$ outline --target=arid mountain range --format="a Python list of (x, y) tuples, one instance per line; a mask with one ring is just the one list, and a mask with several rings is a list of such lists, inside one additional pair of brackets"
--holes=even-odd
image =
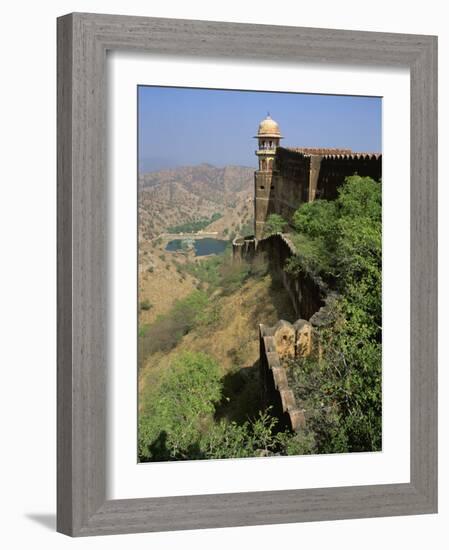
[(238, 232), (242, 225), (251, 224), (253, 219), (254, 167), (228, 166), (220, 168), (207, 164), (202, 164), (142, 174), (139, 178), (139, 241), (146, 241), (156, 238), (162, 233), (167, 232), (170, 227), (210, 217), (218, 212), (222, 217), (210, 225), (207, 230), (216, 231), (222, 235), (231, 235)]

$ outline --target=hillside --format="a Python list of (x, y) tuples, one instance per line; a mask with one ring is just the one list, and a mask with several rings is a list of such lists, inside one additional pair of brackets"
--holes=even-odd
[[(208, 295), (200, 318), (186, 335), (177, 341), (170, 350), (155, 350), (151, 354), (146, 353), (139, 372), (139, 402), (141, 411), (145, 411), (157, 388), (160, 374), (168, 368), (175, 357), (186, 351), (200, 352), (205, 350), (219, 364), (229, 402), (218, 411), (218, 415), (237, 420), (244, 420), (247, 416), (258, 412), (258, 363), (259, 351), (258, 326), (262, 321), (273, 325), (281, 316), (292, 321), (296, 318), (289, 299), (281, 284), (266, 273), (254, 274), (245, 280), (235, 267), (230, 273), (232, 283), (224, 288), (220, 285), (217, 289)], [(144, 330), (140, 338), (141, 352), (145, 350), (145, 340), (148, 339), (150, 345), (154, 345), (154, 338), (156, 334), (163, 339), (162, 329), (169, 330), (166, 325), (161, 324), (161, 330), (156, 330), (156, 325), (148, 332)]]
[(203, 230), (217, 233), (217, 236), (229, 241), (237, 232), (251, 233), (253, 222), (253, 192), (254, 170), (248, 167), (230, 166), (219, 168), (206, 164), (142, 174), (139, 183), (139, 303), (148, 304), (148, 309), (141, 308), (139, 312), (139, 320), (141, 324), (151, 323), (160, 315), (166, 313), (175, 301), (186, 296), (194, 289), (198, 282), (186, 272), (180, 270), (184, 265), (202, 259), (194, 259), (191, 255), (166, 253), (167, 238), (161, 238), (162, 234), (172, 232), (174, 227), (200, 220), (216, 218)]
[(204, 218), (209, 218), (214, 214), (220, 214), (221, 218), (208, 229), (225, 235), (237, 232), (240, 226), (252, 222), (253, 203), (254, 167), (230, 166), (218, 168), (208, 164), (196, 165), (143, 174), (139, 178), (139, 241), (147, 241), (153, 239), (171, 227)]

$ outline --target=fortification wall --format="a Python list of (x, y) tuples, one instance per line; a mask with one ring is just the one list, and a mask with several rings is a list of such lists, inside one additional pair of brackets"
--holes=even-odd
[(298, 431), (304, 428), (306, 420), (305, 411), (297, 401), (293, 391), (289, 386), (287, 375), (288, 360), (296, 357), (307, 356), (314, 350), (319, 352), (319, 344), (315, 340), (313, 327), (328, 323), (326, 307), (327, 289), (323, 283), (304, 274), (294, 275), (287, 272), (285, 268), (289, 258), (299, 253), (287, 236), (279, 233), (258, 241), (255, 237), (237, 238), (233, 241), (233, 258), (235, 262), (248, 261), (259, 255), (265, 256), (274, 277), (279, 279), (289, 296), (299, 319), (293, 324), (281, 319), (273, 328), (263, 324), (259, 324), (260, 349), (259, 364), (263, 407), (272, 406), (272, 413), (279, 418), (280, 427)]
[(263, 239), (258, 239), (253, 236), (235, 238), (233, 242), (233, 262), (238, 263), (244, 261), (251, 261), (257, 255), (264, 255), (268, 263), (273, 276), (281, 282), (288, 294), (296, 314), (300, 317), (308, 319), (322, 307), (327, 293), (327, 288), (321, 281), (303, 273), (299, 274), (291, 274), (286, 269), (289, 258), (298, 253), (287, 235), (279, 233)]
[(346, 177), (356, 174), (364, 177), (368, 176), (377, 181), (381, 180), (382, 164), (382, 157), (378, 154), (353, 153), (347, 149), (301, 148), (290, 149), (277, 147), (273, 173), (267, 172), (256, 172), (255, 181), (255, 234), (258, 239), (262, 238), (265, 223), (268, 216), (272, 213), (277, 213), (289, 222), (297, 209), (302, 203), (312, 201), (317, 198), (332, 200), (337, 197), (337, 190), (343, 183)]
[(324, 305), (324, 300), (327, 290), (321, 282), (313, 279), (305, 274), (294, 275), (286, 271), (286, 265), (290, 257), (297, 254), (297, 252), (293, 244), (286, 235), (279, 233), (256, 242), (255, 245), (256, 254), (265, 254), (267, 260), (274, 275), (281, 281), (289, 296), (297, 316), (307, 320)]
[[(301, 339), (300, 329), (285, 321), (281, 321), (272, 328), (262, 324), (259, 326), (260, 344), (260, 360), (259, 364), (262, 393), (262, 402), (264, 407), (272, 406), (272, 414), (279, 418), (281, 430), (286, 428), (297, 431), (305, 427), (305, 418), (304, 411), (298, 403), (292, 390), (289, 386), (285, 364), (286, 357), (295, 357), (296, 341)], [(295, 325), (301, 326), (304, 332), (310, 331), (308, 323), (298, 321)], [(284, 353), (288, 350), (288, 354)]]
[(275, 326), (259, 325), (260, 343), (260, 373), (263, 407), (272, 406), (272, 413), (279, 418), (281, 428), (288, 428), (297, 432), (305, 427), (307, 420), (307, 412), (289, 384), (288, 371), (292, 359), (306, 357), (313, 354), (317, 357), (321, 356), (320, 342), (315, 328), (327, 325), (332, 319), (332, 303), (336, 296), (330, 294), (325, 305), (318, 310), (309, 320), (299, 319), (293, 324), (281, 319)]
[(311, 158), (303, 155), (299, 155), (293, 152), (283, 148), (278, 148), (276, 152), (275, 163), (277, 174), (273, 187), (274, 196), (273, 198), (274, 212), (281, 215), (284, 219), (289, 220), (300, 204), (309, 200), (309, 186)]
[(267, 171), (255, 171), (255, 200), (254, 204), (255, 228), (255, 235), (258, 239), (262, 237), (266, 220), (268, 216), (276, 211), (274, 200), (275, 192), (275, 184), (277, 177), (277, 172)]
[(250, 236), (242, 237), (238, 237), (234, 239), (232, 243), (233, 257), (233, 263), (241, 263), (243, 260), (250, 261), (253, 259), (256, 253), (256, 247), (257, 241), (254, 236)]
[(380, 181), (382, 170), (382, 160), (381, 155), (365, 154), (353, 154), (349, 155), (329, 155), (322, 157), (316, 192), (316, 198), (331, 200), (337, 199), (337, 191), (344, 181), (347, 176), (356, 174), (363, 177), (370, 177), (376, 181)]
[(277, 147), (272, 171), (266, 164), (262, 164), (263, 170), (255, 171), (255, 236), (234, 239), (233, 244), (233, 262), (250, 261), (256, 256), (264, 254), (268, 261), (273, 275), (279, 279), (289, 295), (298, 319), (293, 325), (281, 319), (274, 327), (259, 325), (260, 340), (260, 372), (264, 406), (271, 405), (282, 426), (298, 431), (306, 425), (305, 413), (289, 385), (287, 376), (288, 360), (297, 357), (309, 355), (314, 347), (320, 356), (319, 344), (314, 342), (313, 326), (328, 324), (329, 314), (325, 301), (332, 298), (323, 282), (304, 273), (293, 275), (286, 270), (286, 264), (293, 255), (300, 255), (286, 234), (277, 234), (263, 239), (265, 224), (269, 215), (275, 213), (281, 215), (287, 222), (291, 222), (293, 215), (301, 204), (318, 199), (334, 200), (346, 177), (356, 174), (370, 177), (377, 181), (381, 179), (381, 155), (353, 153), (347, 149), (305, 148), (290, 149)]

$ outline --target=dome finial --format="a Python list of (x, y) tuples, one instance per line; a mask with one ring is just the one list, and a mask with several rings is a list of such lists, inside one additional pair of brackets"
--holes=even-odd
[(271, 118), (270, 112), (267, 112), (266, 118), (260, 122), (257, 135), (256, 137), (262, 137), (260, 136), (277, 138), (281, 139), (282, 138), (279, 127), (276, 121)]

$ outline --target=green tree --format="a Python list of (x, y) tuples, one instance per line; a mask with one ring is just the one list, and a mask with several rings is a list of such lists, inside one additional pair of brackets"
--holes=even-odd
[(175, 321), (181, 327), (184, 334), (188, 333), (196, 324), (202, 321), (207, 307), (209, 303), (208, 295), (203, 291), (199, 290), (196, 290), (183, 299), (176, 301), (171, 313), (172, 317)]
[(277, 214), (272, 214), (267, 217), (264, 228), (264, 237), (267, 237), (271, 235), (276, 233), (280, 233), (284, 230), (287, 225), (287, 223), (281, 215)]
[(197, 448), (204, 422), (215, 411), (215, 404), (221, 398), (221, 384), (218, 364), (210, 357), (203, 353), (186, 352), (177, 356), (165, 374), (156, 395), (152, 399), (150, 407), (139, 417), (139, 455), (141, 460), (152, 460), (183, 459), (190, 458), (198, 452)]
[(335, 231), (335, 221), (338, 209), (336, 201), (317, 200), (303, 204), (294, 214), (292, 218), (292, 224), (297, 233), (305, 234), (311, 238), (321, 238), (328, 241)]

